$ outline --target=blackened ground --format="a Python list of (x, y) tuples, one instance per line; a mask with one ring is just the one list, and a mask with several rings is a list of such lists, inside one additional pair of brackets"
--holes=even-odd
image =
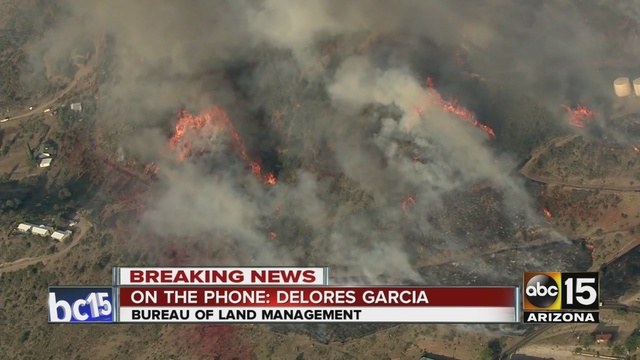
[(640, 289), (640, 247), (637, 247), (601, 269), (601, 282), (600, 287), (603, 300), (614, 300), (627, 293)]

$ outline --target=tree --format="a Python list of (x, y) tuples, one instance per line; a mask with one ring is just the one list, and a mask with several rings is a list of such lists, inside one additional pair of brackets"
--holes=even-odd
[(480, 353), (479, 358), (481, 360), (491, 360), (499, 358), (499, 357), (502, 352), (502, 344), (500, 340), (498, 339), (492, 339), (488, 344), (486, 348)]
[(625, 355), (626, 353), (626, 351), (624, 347), (618, 344), (614, 346), (612, 350), (613, 354), (618, 356)]
[(15, 204), (13, 200), (10, 199), (5, 202), (5, 208), (6, 208), (10, 209), (15, 207)]
[(60, 200), (65, 200), (71, 197), (71, 192), (66, 188), (64, 188), (59, 191), (58, 196)]
[(640, 330), (635, 330), (626, 340), (625, 342), (625, 346), (629, 352), (633, 352), (637, 350), (640, 346)]

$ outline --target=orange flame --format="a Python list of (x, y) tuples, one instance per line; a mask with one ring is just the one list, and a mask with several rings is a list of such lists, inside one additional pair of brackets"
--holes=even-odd
[(274, 174), (270, 173), (264, 174), (259, 163), (252, 160), (249, 156), (246, 148), (242, 139), (226, 113), (220, 107), (215, 107), (209, 111), (196, 116), (194, 116), (183, 110), (179, 112), (180, 119), (176, 125), (174, 135), (170, 140), (169, 145), (172, 150), (176, 149), (180, 144), (179, 158), (182, 162), (191, 152), (191, 144), (185, 137), (189, 131), (196, 132), (200, 134), (214, 134), (226, 128), (230, 133), (240, 152), (242, 159), (248, 163), (255, 175), (266, 183), (272, 185), (276, 185), (276, 179)]
[(543, 208), (543, 212), (547, 218), (548, 218), (552, 217), (552, 213), (546, 208)]
[(414, 198), (410, 195), (407, 195), (402, 201), (402, 208), (406, 215), (407, 214), (408, 216), (408, 205), (415, 206), (416, 203)]
[(595, 262), (595, 257), (594, 250), (595, 252), (595, 247), (594, 245), (590, 243), (585, 239), (584, 242), (585, 242), (585, 246), (589, 251), (591, 255), (592, 261), (594, 264)]
[(633, 149), (636, 153), (640, 153), (640, 148), (639, 148), (635, 145), (632, 144)]
[(277, 237), (277, 233), (273, 231), (270, 231), (270, 239), (273, 240)]
[(586, 124), (594, 115), (593, 111), (583, 106), (578, 104), (574, 110), (570, 106), (562, 104), (561, 106), (568, 112), (569, 116), (570, 124), (575, 127), (579, 128), (583, 128)]
[(436, 89), (433, 83), (433, 80), (429, 77), (426, 81), (428, 87), (433, 91), (436, 96), (436, 98), (443, 110), (456, 115), (465, 121), (481, 129), (491, 136), (492, 138), (496, 138), (495, 132), (490, 127), (486, 125), (481, 123), (476, 119), (474, 114), (463, 106), (459, 105), (457, 100), (445, 100), (442, 96)]

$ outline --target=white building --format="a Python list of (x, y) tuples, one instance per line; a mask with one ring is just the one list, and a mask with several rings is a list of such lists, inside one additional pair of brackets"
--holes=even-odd
[(67, 231), (63, 231), (55, 230), (51, 235), (52, 238), (58, 241), (63, 241), (69, 237), (72, 233), (72, 232), (68, 230)]
[(20, 223), (17, 228), (18, 231), (26, 233), (30, 231), (34, 225), (26, 223)]
[(80, 111), (82, 110), (82, 106), (81, 103), (77, 102), (79, 103), (73, 103), (70, 105), (70, 109), (76, 111)]
[(41, 159), (39, 166), (40, 167), (42, 168), (51, 166), (52, 160), (52, 158), (45, 158)]
[(33, 226), (31, 230), (31, 231), (33, 234), (45, 237), (50, 235), (52, 231), (52, 229), (48, 227), (44, 226), (40, 225), (42, 226)]

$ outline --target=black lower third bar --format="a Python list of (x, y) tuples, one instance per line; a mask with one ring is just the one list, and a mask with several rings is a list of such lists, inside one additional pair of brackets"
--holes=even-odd
[(548, 324), (553, 323), (599, 323), (599, 312), (597, 311), (572, 312), (564, 311), (544, 311), (532, 312), (524, 311), (523, 323), (539, 324), (544, 323)]

